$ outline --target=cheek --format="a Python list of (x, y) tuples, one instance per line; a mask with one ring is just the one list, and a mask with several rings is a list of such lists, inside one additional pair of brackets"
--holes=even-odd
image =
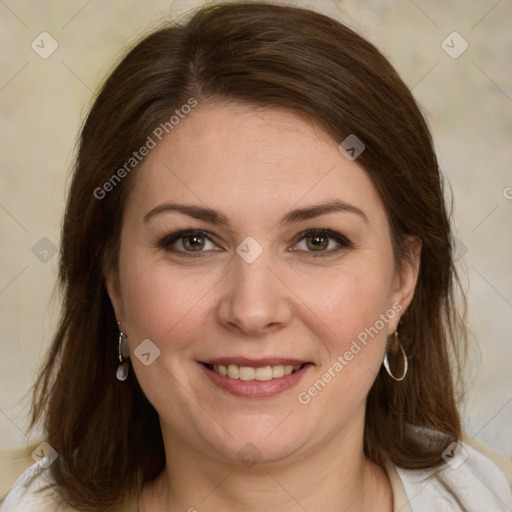
[[(322, 338), (323, 358), (315, 379), (304, 383), (303, 391), (312, 399), (318, 395), (323, 395), (314, 399), (317, 405), (327, 406), (333, 399), (342, 406), (339, 414), (363, 403), (381, 365), (389, 329), (389, 322), (396, 318), (397, 312), (389, 302), (391, 293), (391, 272), (385, 264), (364, 267), (351, 266), (350, 271), (344, 272), (326, 282), (323, 293), (318, 293), (310, 299), (321, 320), (329, 327), (328, 333)], [(316, 384), (318, 378), (329, 383), (324, 393), (322, 383)]]
[(382, 283), (363, 277), (351, 277), (344, 280), (341, 292), (335, 293), (317, 308), (324, 312), (322, 319), (329, 327), (330, 334), (323, 337), (321, 365), (310, 378), (304, 381), (297, 396), (299, 403), (306, 406), (308, 411), (323, 416), (326, 426), (331, 421), (334, 426), (359, 411), (364, 410), (367, 395), (379, 371), (384, 354), (388, 332), (388, 322), (395, 318), (396, 312), (387, 302), (388, 295), (382, 291)]
[(142, 258), (138, 260), (134, 258), (127, 267), (124, 275), (123, 288), (123, 297), (125, 308), (127, 329), (132, 338), (137, 339), (149, 338), (158, 343), (173, 336), (173, 332), (181, 332), (193, 324), (196, 319), (208, 292), (214, 285), (213, 276), (202, 275), (188, 271), (186, 277), (178, 272), (172, 272), (164, 265), (144, 262)]
[[(326, 341), (330, 347), (334, 348), (339, 344), (341, 349), (348, 342), (375, 324), (382, 314), (390, 308), (391, 284), (390, 276), (391, 272), (383, 265), (361, 265), (359, 269), (357, 265), (353, 265), (326, 276), (320, 280), (303, 280), (300, 284), (299, 296), (307, 297), (307, 301), (317, 314), (319, 320), (327, 325), (330, 335)], [(384, 328), (384, 335), (388, 332)], [(383, 328), (379, 323), (380, 331)]]
[[(129, 340), (131, 362), (138, 381), (148, 398), (159, 412), (176, 410), (177, 407), (187, 411), (187, 400), (182, 393), (182, 388), (193, 389), (188, 379), (187, 369), (197, 347), (198, 334), (205, 331), (201, 324), (204, 320), (204, 307), (208, 302), (207, 291), (214, 286), (214, 281), (189, 271), (186, 277), (178, 272), (171, 272), (167, 266), (133, 256), (124, 270), (123, 295), (126, 318), (126, 330)], [(150, 352), (149, 365), (138, 354)], [(151, 345), (144, 341), (150, 339)]]

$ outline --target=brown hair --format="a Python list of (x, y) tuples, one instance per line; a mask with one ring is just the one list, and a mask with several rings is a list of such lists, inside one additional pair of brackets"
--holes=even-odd
[[(122, 59), (101, 89), (83, 127), (63, 225), (59, 281), (63, 295), (63, 308), (59, 327), (34, 390), (32, 426), (44, 419), (45, 438), (60, 455), (51, 468), (62, 498), (83, 511), (107, 510), (135, 487), (155, 478), (166, 464), (157, 413), (145, 397), (132, 371), (126, 383), (116, 381), (117, 324), (104, 279), (105, 265), (116, 265), (124, 206), (138, 170), (127, 173), (102, 200), (95, 194), (171, 114), (192, 97), (199, 102), (220, 100), (291, 109), (320, 124), (337, 142), (354, 133), (367, 147), (357, 160), (371, 178), (387, 209), (396, 260), (402, 263), (407, 256), (405, 234), (416, 234), (422, 241), (421, 263), (415, 295), (400, 324), (401, 341), (409, 358), (409, 372), (404, 382), (396, 383), (381, 369), (368, 396), (364, 446), (367, 455), (381, 465), (386, 455), (397, 465), (407, 468), (433, 467), (441, 463), (441, 451), (461, 433), (452, 370), (458, 346), (465, 346), (464, 314), (456, 308), (454, 294), (458, 282), (453, 264), (451, 236), (437, 160), (427, 125), (408, 88), (377, 48), (337, 21), (305, 9), (248, 2), (211, 6), (198, 10), (186, 23), (169, 25), (145, 37)], [(443, 433), (433, 445), (420, 441), (417, 428), (431, 429)]]

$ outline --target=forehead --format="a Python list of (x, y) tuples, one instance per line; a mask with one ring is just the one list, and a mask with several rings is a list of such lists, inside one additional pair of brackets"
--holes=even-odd
[(267, 214), (271, 217), (297, 204), (306, 205), (321, 201), (339, 199), (359, 205), (364, 204), (368, 217), (382, 215), (384, 209), (368, 174), (354, 161), (350, 161), (339, 151), (337, 142), (318, 126), (293, 111), (280, 108), (262, 108), (241, 104), (215, 103), (199, 107), (186, 117), (151, 151), (138, 173), (134, 190), (127, 206), (131, 210), (137, 209), (140, 216), (159, 203), (167, 201), (190, 202), (222, 210), (236, 210), (238, 220), (247, 219), (257, 213), (260, 219)]

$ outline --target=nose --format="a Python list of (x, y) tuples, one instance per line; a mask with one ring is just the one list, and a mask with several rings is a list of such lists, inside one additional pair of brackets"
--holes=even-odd
[(218, 310), (219, 322), (226, 328), (234, 332), (255, 336), (259, 336), (273, 332), (289, 324), (292, 314), (291, 292), (285, 285), (285, 280), (276, 262), (272, 262), (271, 251), (266, 250), (254, 261), (249, 263), (237, 254), (234, 255), (233, 267), (226, 277)]

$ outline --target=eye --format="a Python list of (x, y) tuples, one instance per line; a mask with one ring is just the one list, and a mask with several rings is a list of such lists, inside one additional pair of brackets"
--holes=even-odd
[[(353, 247), (351, 242), (345, 237), (339, 233), (328, 229), (313, 229), (301, 233), (297, 236), (298, 242), (292, 250), (304, 252), (311, 256), (315, 257), (330, 256), (344, 249)], [(158, 243), (158, 247), (172, 253), (187, 257), (196, 257), (200, 256), (206, 252), (221, 250), (212, 241), (208, 233), (200, 230), (182, 230), (163, 237)]]
[(347, 248), (351, 248), (352, 246), (351, 242), (345, 237), (338, 233), (328, 229), (314, 229), (303, 232), (298, 235), (299, 242), (296, 245), (294, 250), (300, 250), (308, 253), (314, 257), (322, 257), (331, 255)]
[(181, 231), (165, 236), (158, 244), (159, 247), (169, 252), (180, 253), (185, 256), (197, 256), (192, 253), (203, 253), (209, 250), (218, 250), (211, 240), (206, 232), (197, 230), (189, 230), (185, 231)]

